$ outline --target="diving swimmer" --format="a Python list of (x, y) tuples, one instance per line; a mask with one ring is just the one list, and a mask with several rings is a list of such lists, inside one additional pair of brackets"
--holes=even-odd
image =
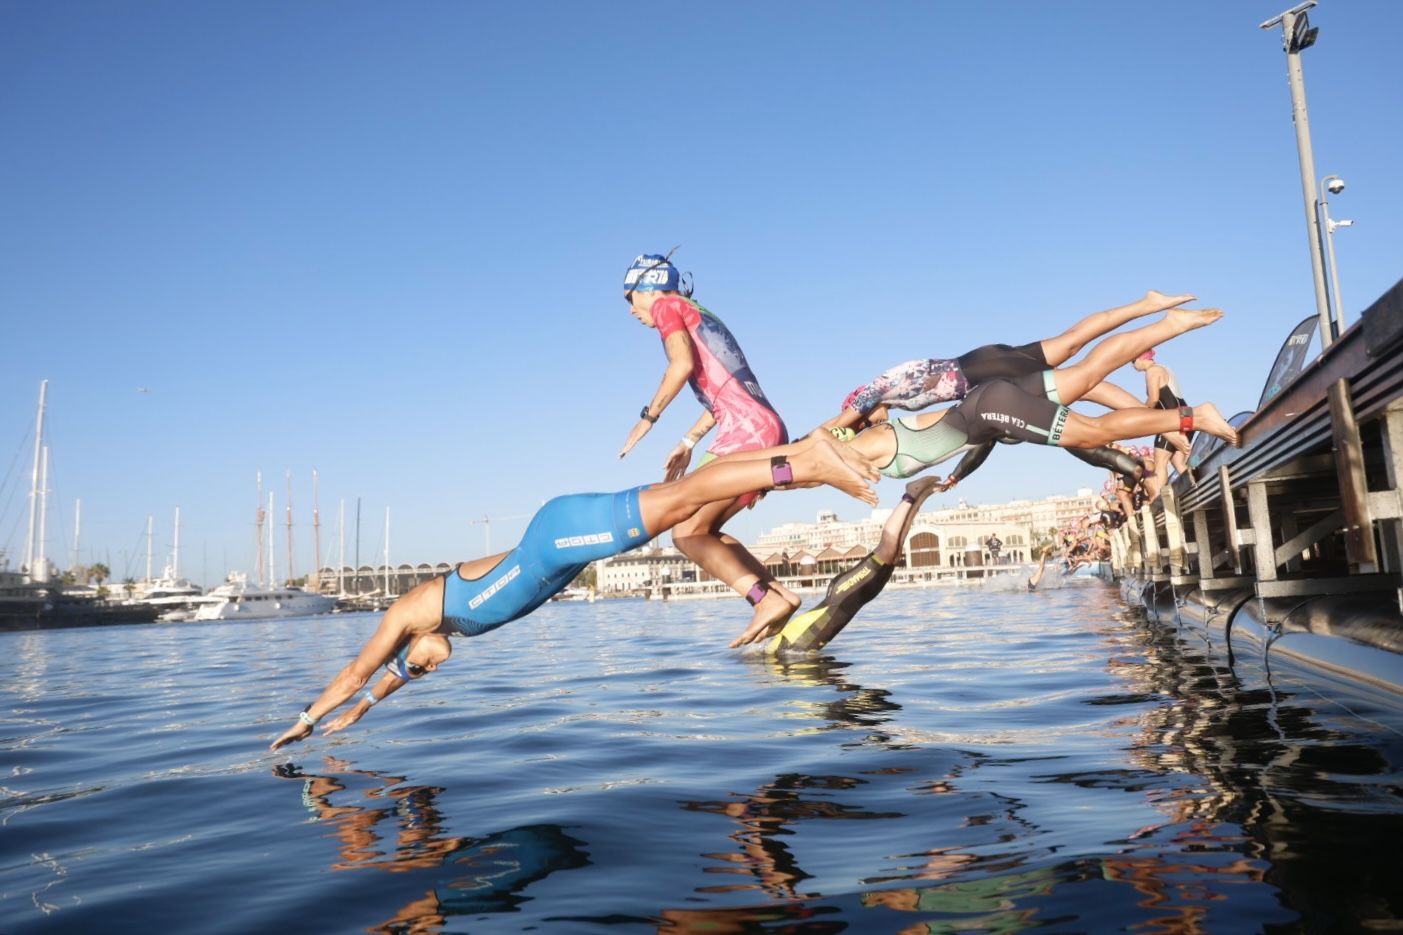
[(1081, 399), (1110, 373), (1153, 346), (1171, 338), (1211, 324), (1223, 315), (1219, 309), (1190, 310), (1173, 308), (1160, 321), (1102, 339), (1080, 363), (1030, 374), (1015, 380), (997, 379), (975, 386), (961, 402), (945, 409), (875, 425), (850, 441), (888, 477), (908, 477), (960, 453), (987, 454), (989, 442), (1035, 442), (1067, 448), (1093, 449), (1124, 439), (1200, 429), (1237, 445), (1237, 433), (1212, 403), (1166, 411), (1141, 408), (1118, 409), (1093, 418), (1070, 410), (1067, 404)]
[[(676, 480), (609, 493), (576, 494), (555, 498), (540, 508), (514, 550), (457, 565), (452, 571), (420, 584), (392, 604), (361, 651), (270, 746), (271, 751), (310, 735), (316, 723), (355, 697), (355, 704), (323, 728), (324, 735), (338, 732), (357, 722), (374, 705), (413, 680), (435, 670), (453, 653), (447, 635), (477, 636), (530, 613), (562, 589), (590, 562), (635, 548), (696, 513), (708, 503), (731, 500), (748, 492), (829, 485), (874, 506), (878, 501), (868, 482), (878, 479), (876, 469), (856, 450), (816, 435), (793, 444), (723, 456), (703, 470)], [(366, 686), (383, 665), (387, 670), (373, 687)]]
[[(937, 477), (926, 477), (909, 482), (900, 503), (887, 520), (876, 548), (855, 565), (837, 576), (830, 583), (823, 600), (818, 606), (792, 617), (765, 647), (768, 654), (783, 654), (818, 650), (828, 643), (851, 621), (858, 611), (882, 591), (892, 575), (911, 525), (924, 501), (934, 492), (947, 488)], [(764, 629), (753, 627), (734, 642), (733, 646), (758, 640), (767, 634)]]
[[(641, 255), (627, 269), (623, 289), (631, 313), (641, 324), (659, 331), (668, 362), (659, 388), (644, 406), (618, 457), (623, 458), (645, 435), (685, 385), (689, 384), (704, 411), (665, 459), (665, 478), (672, 481), (687, 472), (693, 449), (714, 426), (718, 430), (699, 467), (720, 455), (771, 447), (788, 441), (787, 428), (765, 395), (732, 333), (713, 313), (693, 300), (680, 272), (666, 255)], [(678, 523), (672, 532), (673, 543), (682, 553), (716, 579), (724, 582), (753, 606), (751, 625), (767, 626), (787, 618), (800, 605), (800, 598), (782, 585), (738, 540), (722, 531), (725, 524), (742, 509), (757, 502), (757, 491), (746, 491), (735, 497), (708, 503), (694, 515)]]

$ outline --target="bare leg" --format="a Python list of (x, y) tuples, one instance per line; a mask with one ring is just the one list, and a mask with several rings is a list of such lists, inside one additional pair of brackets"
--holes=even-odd
[(1074, 365), (1053, 371), (1057, 390), (1062, 403), (1066, 404), (1079, 400), (1089, 391), (1103, 381), (1111, 372), (1130, 362), (1141, 353), (1174, 337), (1208, 325), (1222, 317), (1222, 311), (1217, 309), (1190, 310), (1172, 309), (1160, 321), (1123, 333), (1110, 336), (1096, 345), (1084, 360)]
[[(1150, 436), (1177, 430), (1179, 426), (1179, 413), (1175, 410), (1141, 409), (1116, 410), (1096, 418), (1070, 412), (1059, 442), (1060, 447), (1092, 448), (1107, 444), (1113, 441)], [(1238, 435), (1213, 404), (1206, 403), (1192, 408), (1195, 427), (1237, 446)]]
[(817, 434), (792, 444), (759, 451), (727, 455), (678, 480), (654, 485), (640, 492), (639, 502), (644, 528), (655, 535), (678, 524), (711, 502), (733, 499), (753, 490), (775, 490), (769, 459), (777, 455), (787, 458), (794, 475), (794, 486), (830, 485), (873, 506), (879, 501), (867, 482), (876, 480), (880, 475), (861, 453)]
[(910, 499), (904, 498), (885, 523), (882, 534), (874, 554), (885, 563), (892, 564), (897, 560), (909, 529), (924, 501), (936, 490), (940, 483), (939, 477), (926, 477), (911, 481), (906, 487), (906, 494)]
[(1191, 295), (1170, 296), (1151, 290), (1141, 299), (1127, 305), (1095, 313), (1082, 319), (1065, 332), (1053, 338), (1045, 339), (1040, 342), (1044, 354), (1050, 366), (1058, 367), (1081, 351), (1086, 344), (1137, 318), (1175, 307), (1195, 298)]
[(721, 531), (721, 527), (741, 509), (737, 498), (708, 505), (673, 528), (673, 544), (685, 555), (713, 577), (728, 584), (738, 595), (747, 596), (757, 584), (765, 585), (764, 596), (754, 607), (751, 625), (760, 620), (765, 627), (786, 620), (799, 606), (802, 600), (777, 581), (759, 561), (737, 540)]
[(1144, 407), (1143, 401), (1117, 385), (1103, 380), (1082, 395), (1081, 400), (1099, 404), (1109, 409), (1118, 409)]
[(1142, 480), (1147, 495), (1150, 500), (1157, 498), (1161, 489), (1168, 479), (1168, 468), (1170, 461), (1170, 452), (1164, 449), (1156, 448), (1154, 452), (1154, 468), (1151, 474)]

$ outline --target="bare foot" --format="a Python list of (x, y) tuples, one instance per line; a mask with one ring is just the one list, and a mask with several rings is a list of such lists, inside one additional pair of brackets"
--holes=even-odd
[(841, 445), (830, 438), (814, 436), (814, 444), (808, 451), (794, 457), (806, 462), (805, 466), (813, 479), (829, 485), (875, 507), (878, 502), (877, 495), (866, 482), (876, 480), (880, 475), (868, 459), (847, 445)]
[(799, 599), (793, 595), (788, 595), (795, 600), (792, 604), (771, 585), (764, 599), (754, 607), (752, 619), (745, 631), (729, 644), (729, 648), (735, 648), (767, 638), (777, 632), (799, 607)]
[(1147, 502), (1152, 502), (1158, 497), (1161, 485), (1160, 480), (1155, 476), (1148, 476), (1141, 481), (1141, 485), (1146, 495)]
[(1150, 289), (1140, 301), (1153, 312), (1166, 310), (1196, 299), (1197, 297), (1189, 294), (1170, 296)]
[(1219, 410), (1211, 403), (1205, 403), (1194, 408), (1194, 421), (1195, 427), (1215, 436), (1225, 440), (1235, 447), (1241, 443), (1237, 432), (1222, 416)]
[(1223, 317), (1223, 311), (1217, 308), (1199, 309), (1175, 309), (1169, 310), (1166, 314), (1166, 321), (1173, 322), (1177, 333), (1182, 334), (1211, 324)]

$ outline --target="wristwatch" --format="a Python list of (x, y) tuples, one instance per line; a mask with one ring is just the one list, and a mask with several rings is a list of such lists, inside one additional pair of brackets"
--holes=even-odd
[(650, 413), (650, 404), (645, 404), (640, 411), (640, 418), (654, 424), (656, 423), (659, 417), (655, 416)]

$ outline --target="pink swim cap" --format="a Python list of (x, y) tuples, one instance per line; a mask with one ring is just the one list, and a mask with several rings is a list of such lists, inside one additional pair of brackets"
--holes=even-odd
[(1146, 360), (1153, 360), (1155, 356), (1155, 352), (1154, 349), (1149, 349), (1135, 358), (1136, 361)]

